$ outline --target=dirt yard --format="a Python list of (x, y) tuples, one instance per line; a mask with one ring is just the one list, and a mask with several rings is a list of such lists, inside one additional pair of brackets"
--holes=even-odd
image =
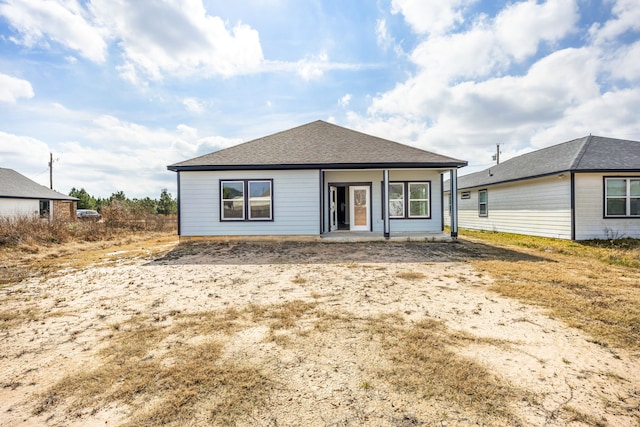
[(209, 425), (265, 426), (433, 426), (506, 425), (541, 426), (640, 426), (640, 355), (602, 345), (538, 309), (490, 292), (491, 278), (475, 270), (467, 260), (496, 256), (471, 242), (447, 243), (200, 243), (179, 245), (163, 242), (143, 248), (114, 248), (96, 261), (1, 285), (0, 426)]

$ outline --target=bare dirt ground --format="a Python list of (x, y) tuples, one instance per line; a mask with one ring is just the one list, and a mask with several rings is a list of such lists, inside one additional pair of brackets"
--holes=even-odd
[[(172, 425), (304, 426), (446, 426), (493, 425), (558, 426), (640, 426), (640, 355), (605, 347), (539, 310), (489, 292), (491, 278), (474, 270), (467, 260), (493, 256), (475, 243), (247, 243), (233, 242), (156, 247), (147, 255), (127, 256), (127, 251), (114, 250), (98, 263), (0, 287), (1, 311), (27, 313), (31, 316), (0, 330), (0, 426), (53, 426), (154, 425), (137, 416), (166, 404), (161, 397), (139, 392), (137, 398), (110, 399), (101, 388), (79, 403), (70, 395), (50, 391), (63, 380), (97, 372), (106, 364), (105, 350), (123, 333), (143, 325), (160, 336), (139, 360), (159, 360), (164, 367), (177, 362), (170, 350), (214, 341), (220, 344), (220, 360), (258, 368), (261, 378), (269, 379), (269, 391), (254, 404), (217, 417), (211, 407), (220, 408), (220, 397), (205, 394), (190, 406), (187, 418), (169, 419)], [(507, 390), (506, 410), (475, 406), (473, 390), (466, 400), (426, 389), (433, 383), (409, 376), (400, 381), (394, 370), (402, 361), (387, 346), (400, 332), (434, 320), (443, 327), (437, 333), (444, 346), (433, 349), (486, 371), (497, 378), (494, 388)], [(223, 313), (234, 326), (213, 330), (176, 328), (177, 324), (194, 325), (202, 313)], [(296, 303), (300, 308), (293, 320), (276, 314)], [(445, 363), (429, 375), (452, 376)], [(87, 393), (87, 387), (78, 382), (78, 394)], [(111, 382), (102, 387), (109, 390), (122, 386)], [(425, 373), (417, 368), (413, 375), (423, 377)]]

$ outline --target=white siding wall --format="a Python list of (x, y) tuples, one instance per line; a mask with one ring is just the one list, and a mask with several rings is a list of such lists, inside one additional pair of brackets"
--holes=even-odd
[[(310, 235), (319, 234), (320, 225), (319, 180), (319, 172), (315, 170), (267, 171), (220, 171), (180, 172), (180, 220), (182, 236), (225, 236), (248, 235)], [(273, 221), (220, 221), (220, 179), (273, 179)]]
[(604, 218), (604, 176), (640, 176), (640, 173), (631, 174), (617, 173), (581, 173), (575, 175), (575, 185), (576, 201), (575, 212), (576, 240), (597, 239), (605, 239), (615, 237), (629, 237), (640, 238), (640, 218)]
[[(568, 174), (561, 178), (557, 176), (534, 179), (508, 184), (496, 185), (470, 190), (470, 199), (460, 199), (460, 189), (458, 195), (459, 219), (458, 223), (460, 228), (494, 231), (567, 239), (571, 239), (571, 215), (570, 178)], [(487, 189), (488, 205), (488, 217), (482, 217), (478, 216), (478, 190)], [(444, 203), (449, 203), (447, 198)]]
[(0, 216), (6, 217), (23, 216), (21, 215), (32, 216), (39, 216), (39, 200), (27, 199), (20, 199), (0, 198)]
[[(431, 219), (413, 219), (409, 220), (391, 219), (390, 224), (390, 231), (392, 235), (396, 232), (438, 232), (442, 231), (441, 208), (441, 171), (423, 170), (390, 170), (390, 181), (431, 181)], [(329, 201), (328, 196), (330, 183), (371, 183), (372, 224), (374, 232), (384, 232), (384, 226), (382, 211), (382, 192), (383, 170), (374, 170), (370, 171), (325, 171), (325, 187), (324, 196), (326, 213), (325, 214), (325, 230), (328, 230), (329, 215), (328, 211)]]

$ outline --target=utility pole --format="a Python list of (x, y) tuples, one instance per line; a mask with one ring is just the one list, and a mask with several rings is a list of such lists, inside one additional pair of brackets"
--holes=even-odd
[(499, 164), (500, 162), (500, 144), (497, 144), (496, 153), (496, 154), (492, 156), (494, 158), (492, 159), (496, 161), (496, 164)]
[(50, 153), (49, 169), (50, 181), (50, 189), (53, 189), (53, 156), (51, 152)]

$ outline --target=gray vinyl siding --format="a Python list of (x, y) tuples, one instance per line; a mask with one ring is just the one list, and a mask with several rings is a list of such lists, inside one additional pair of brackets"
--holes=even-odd
[[(459, 227), (462, 228), (513, 233), (567, 239), (571, 239), (571, 189), (569, 173), (561, 177), (557, 176), (526, 180), (508, 184), (495, 185), (468, 190), (459, 190), (458, 194), (459, 220)], [(488, 205), (488, 215), (484, 217), (479, 217), (478, 206), (478, 192), (483, 189), (487, 189)], [(470, 191), (470, 199), (461, 199), (460, 193), (464, 191)], [(449, 214), (446, 221), (450, 221)]]
[[(405, 233), (410, 232), (438, 232), (442, 231), (441, 213), (442, 209), (441, 200), (441, 174), (445, 171), (433, 170), (390, 170), (389, 175), (390, 181), (402, 181), (419, 182), (430, 181), (431, 187), (431, 197), (430, 201), (431, 219), (391, 219), (390, 224), (391, 235), (395, 232)], [(374, 232), (384, 232), (384, 226), (382, 208), (382, 192), (383, 170), (367, 170), (363, 171), (351, 170), (349, 171), (325, 171), (325, 180), (324, 198), (327, 211), (325, 218), (325, 230), (329, 230), (329, 216), (328, 212), (329, 200), (329, 184), (342, 183), (371, 183), (371, 219)]]
[[(180, 220), (182, 236), (230, 236), (253, 235), (319, 235), (319, 174), (317, 170), (293, 170), (281, 171), (266, 170), (262, 171), (218, 171), (180, 172)], [(232, 180), (235, 179), (273, 179), (273, 221), (220, 221), (220, 180)]]
[(575, 221), (576, 229), (576, 240), (597, 239), (607, 239), (619, 237), (627, 237), (640, 238), (640, 218), (604, 218), (604, 177), (627, 177), (640, 176), (640, 173), (579, 173), (575, 175), (575, 187), (576, 203), (575, 207), (576, 217)]

